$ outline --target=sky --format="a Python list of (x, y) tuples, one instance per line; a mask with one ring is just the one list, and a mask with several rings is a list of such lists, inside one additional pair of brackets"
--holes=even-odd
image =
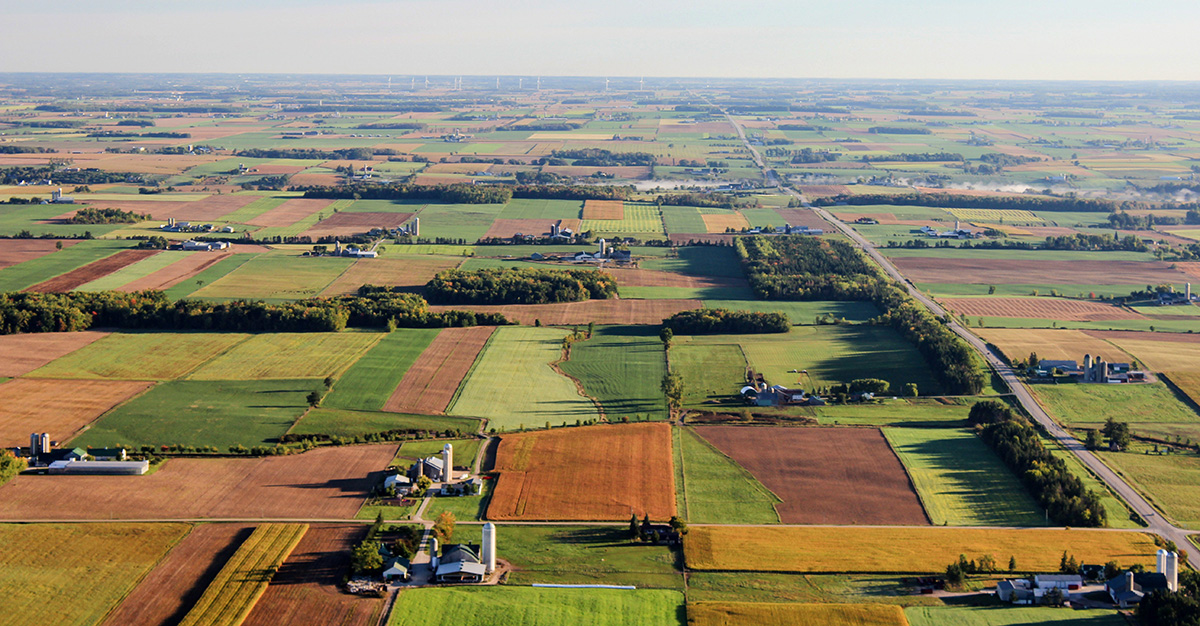
[(0, 0), (0, 72), (152, 72), (293, 73), (413, 75), (539, 75), (665, 77), (957, 79), (1200, 80), (1200, 39), (1193, 32), (1200, 21), (1200, 2), (1169, 0), (1124, 1), (1100, 0), (823, 0), (605, 0), (586, 2), (563, 0), (393, 0), (386, 2), (347, 0)]

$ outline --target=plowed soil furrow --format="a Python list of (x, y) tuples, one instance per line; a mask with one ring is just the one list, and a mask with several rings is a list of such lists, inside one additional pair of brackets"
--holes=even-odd
[(406, 373), (384, 407), (384, 411), (407, 413), (441, 413), (445, 411), (450, 401), (481, 350), (494, 330), (494, 327), (474, 327), (470, 328), (452, 328), (441, 331)]
[(159, 253), (159, 250), (125, 250), (30, 287), (24, 290), (28, 292), (53, 293), (65, 293), (124, 267)]

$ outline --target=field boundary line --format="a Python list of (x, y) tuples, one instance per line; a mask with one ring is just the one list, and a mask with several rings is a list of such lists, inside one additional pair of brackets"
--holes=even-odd
[(568, 374), (560, 368), (560, 364), (570, 360), (571, 352), (571, 345), (566, 346), (568, 347), (563, 348), (559, 359), (550, 363), (550, 367), (558, 374), (568, 379), (574, 383), (577, 393), (581, 396), (590, 400), (596, 408), (600, 421), (607, 422), (607, 417), (603, 407), (599, 399), (587, 394), (583, 383), (578, 379)]
[(246, 336), (240, 341), (236, 342), (214, 355), (209, 359), (196, 365), (173, 380), (192, 380), (191, 377), (197, 370), (211, 362), (223, 356), (230, 351), (251, 339), (255, 335), (260, 333), (245, 333)]
[[(452, 414), (455, 406), (462, 392), (470, 381), (478, 365), (489, 348), (494, 338), (498, 333), (500, 327), (493, 327), (493, 331), (489, 335), (483, 346), (479, 350), (471, 366), (463, 377), (458, 387), (446, 407), (444, 413), (448, 415)], [(486, 418), (481, 418), (480, 427), (481, 433), (486, 424)]]
[(683, 519), (690, 522), (690, 508), (687, 496), (687, 487), (686, 474), (681, 431), (683, 426), (672, 424), (673, 438), (673, 444), (675, 445), (679, 463), (678, 476), (680, 484), (677, 493), (682, 495), (683, 503)]
[(82, 435), (105, 416), (126, 404), (147, 394), (159, 384), (166, 381), (132, 381), (135, 382), (149, 382), (150, 384), (143, 390), (127, 398), (123, 401), (117, 403), (97, 416), (93, 419), (79, 428), (68, 437), (63, 439), (63, 441), (70, 442)]
[[(775, 500), (777, 504), (786, 502), (772, 491), (747, 469), (734, 459), (717, 448), (697, 433), (693, 428), (684, 427), (690, 431), (690, 434), (702, 444), (718, 455), (727, 459), (736, 467), (738, 471), (748, 478), (764, 492), (768, 494)], [(783, 524), (776, 508), (776, 513), (777, 523)]]
[(888, 435), (883, 427), (878, 427), (879, 431), (887, 443), (889, 448), (897, 458), (903, 468), (910, 487), (916, 495), (919, 502), (931, 526), (939, 526), (934, 521), (930, 512), (930, 508), (920, 490), (916, 487), (916, 483), (908, 466), (901, 457), (896, 445)]

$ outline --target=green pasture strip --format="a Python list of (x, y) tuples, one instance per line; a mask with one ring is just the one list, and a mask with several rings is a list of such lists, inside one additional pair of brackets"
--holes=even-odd
[(75, 289), (75, 291), (92, 292), (115, 290), (135, 280), (143, 278), (176, 262), (180, 261), (197, 252), (177, 251), (164, 251), (119, 269), (112, 273), (85, 284)]
[(183, 376), (234, 346), (247, 340), (249, 335), (236, 333), (205, 333), (130, 332), (126, 333), (113, 333), (56, 360), (32, 372), (27, 376), (36, 378), (154, 380), (172, 380)]
[(666, 419), (666, 401), (660, 387), (666, 369), (663, 347), (656, 328), (648, 326), (603, 326), (596, 328), (592, 338), (573, 344), (570, 359), (560, 365), (564, 372), (580, 381), (588, 394), (598, 399), (609, 420), (640, 416), (651, 419)]
[(135, 246), (135, 242), (100, 240), (82, 241), (64, 249), (12, 266), (0, 270), (0, 292), (12, 292), (19, 291)]
[(625, 590), (603, 589), (560, 589), (501, 586), (417, 589), (407, 590), (400, 593), (392, 610), (389, 626), (413, 626), (431, 624), (454, 624), (460, 626), (562, 626), (566, 624), (587, 624), (591, 626), (640, 626), (650, 624), (661, 626), (684, 626), (683, 594), (677, 591), (654, 589)]
[(772, 524), (780, 521), (774, 505), (782, 501), (734, 460), (719, 451), (689, 428), (683, 428), (681, 438), (683, 476), (687, 507), (687, 521), (694, 523), (731, 523)]
[(514, 566), (509, 582), (518, 585), (536, 583), (559, 584), (613, 584), (632, 585), (641, 589), (650, 588), (683, 589), (683, 580), (676, 570), (675, 556), (669, 547), (631, 543), (628, 526), (546, 525), (503, 524), (497, 536), (497, 552)]
[(423, 430), (442, 435), (447, 430), (463, 433), (475, 432), (479, 426), (479, 420), (457, 417), (405, 414), (375, 411), (361, 411), (332, 408), (317, 408), (307, 412), (287, 433), (295, 435), (325, 435), (351, 438), (395, 430)]
[(703, 303), (705, 308), (724, 309), (739, 311), (772, 312), (781, 312), (787, 315), (793, 325), (812, 325), (818, 317), (829, 315), (854, 323), (865, 322), (879, 315), (879, 311), (873, 303), (864, 301), (766, 301), (750, 299), (705, 299)]
[(407, 371), (438, 334), (439, 329), (398, 329), (387, 334), (372, 348), (352, 365), (336, 382), (332, 390), (325, 399), (324, 407), (373, 411), (381, 410)]
[(676, 248), (677, 255), (643, 260), (640, 268), (674, 272), (695, 276), (705, 276), (735, 278), (745, 277), (735, 250), (731, 247), (723, 246), (693, 246)]
[(740, 347), (736, 345), (720, 344), (716, 345), (701, 345), (677, 344), (670, 349), (671, 369), (683, 378), (684, 388), (683, 402), (687, 406), (695, 406), (710, 400), (723, 400), (732, 398), (745, 383), (746, 373), (746, 361)]
[(194, 380), (244, 380), (259, 379), (336, 378), (385, 336), (381, 333), (365, 332), (329, 333), (269, 333), (259, 334), (225, 352), (193, 373), (190, 378)]

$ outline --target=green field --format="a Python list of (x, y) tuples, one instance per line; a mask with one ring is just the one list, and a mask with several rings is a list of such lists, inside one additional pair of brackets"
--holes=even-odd
[[(426, 415), (415, 415), (375, 411), (362, 411), (331, 408), (319, 408), (308, 411), (288, 432), (296, 435), (319, 434), (343, 437), (355, 437), (395, 430), (426, 430), (439, 433), (448, 429), (465, 433), (477, 431), (479, 424), (478, 420), (468, 418)], [(320, 381), (314, 381), (313, 390), (321, 388)]]
[(808, 301), (804, 302), (776, 301), (764, 301), (749, 299), (738, 299), (730, 300), (706, 298), (703, 304), (707, 308), (717, 308), (740, 311), (773, 312), (782, 312), (788, 316), (792, 324), (801, 325), (814, 324), (816, 317), (829, 315), (855, 323), (864, 322), (879, 315), (879, 311), (872, 303), (864, 301)]
[[(497, 535), (497, 554), (514, 566), (509, 582), (520, 585), (535, 583), (560, 584), (608, 584), (631, 585), (641, 588), (682, 589), (683, 580), (676, 570), (676, 557), (668, 547), (630, 543), (628, 525), (612, 526), (542, 526), (505, 524), (500, 526)], [(476, 541), (478, 537), (477, 527), (463, 527), (461, 531), (470, 533), (457, 539)]]
[(259, 254), (226, 274), (192, 293), (190, 297), (215, 300), (256, 299), (275, 301), (314, 297), (354, 263), (354, 259), (333, 257), (303, 258), (292, 252), (280, 252)]
[(627, 286), (620, 289), (620, 297), (628, 299), (687, 299), (710, 300), (737, 300), (748, 301), (753, 298), (753, 294), (748, 287), (743, 286), (677, 287), (649, 286)]
[(672, 206), (662, 206), (662, 213), (663, 221), (667, 234), (696, 234), (707, 233), (707, 228), (699, 211), (694, 207)]
[(640, 626), (652, 624), (656, 626), (684, 626), (683, 594), (675, 591), (658, 590), (557, 589), (499, 586), (407, 590), (398, 594), (388, 626), (425, 626), (429, 624), (453, 624), (457, 626), (563, 626), (567, 624), (587, 624), (591, 626)]
[(691, 601), (744, 602), (861, 603), (879, 603), (906, 606), (941, 605), (941, 600), (928, 596), (914, 595), (912, 587), (903, 583), (900, 577), (887, 575), (839, 574), (792, 574), (765, 572), (707, 572), (697, 571), (689, 573), (688, 596)]
[(114, 333), (48, 364), (31, 373), (31, 377), (48, 378), (97, 378), (143, 380), (172, 380), (183, 376), (218, 355), (247, 340), (248, 335), (236, 333), (135, 333)]
[(451, 205), (443, 204), (427, 204), (419, 211), (421, 239), (431, 241), (437, 238), (460, 240), (468, 244), (473, 243), (484, 235), (502, 212), (506, 205), (490, 204)]
[(683, 401), (686, 406), (694, 406), (708, 400), (727, 399), (735, 395), (745, 380), (746, 362), (740, 347), (736, 345), (693, 345), (684, 343), (671, 347), (670, 356), (672, 369), (683, 377), (684, 391)]
[(1040, 526), (1046, 524), (1042, 510), (1016, 478), (1000, 460), (973, 432), (963, 429), (929, 428), (883, 428), (883, 433), (904, 465), (933, 524), (961, 526)]
[(591, 231), (594, 236), (617, 235), (642, 235), (641, 239), (648, 235), (655, 235), (660, 237), (664, 235), (663, 221), (658, 207), (654, 205), (639, 204), (624, 202), (624, 219), (616, 220), (583, 220), (579, 229), (583, 232)]
[(162, 383), (106, 414), (72, 441), (72, 445), (96, 447), (160, 445), (216, 446), (221, 453), (235, 445), (252, 446), (274, 444), (307, 408), (306, 395), (321, 388), (321, 380), (217, 381), (180, 380)]
[(438, 333), (438, 329), (398, 329), (386, 335), (337, 379), (332, 390), (325, 399), (323, 405), (327, 407), (368, 411), (376, 411), (382, 408), (407, 371)]
[(162, 251), (152, 256), (126, 266), (116, 271), (78, 287), (75, 291), (93, 292), (118, 289), (128, 283), (147, 276), (197, 252), (177, 251)]
[[(94, 236), (103, 236), (122, 227), (122, 224), (82, 224), (58, 223), (53, 219), (72, 210), (69, 206), (52, 204), (40, 205), (25, 205), (18, 208), (6, 207), (0, 211), (0, 235), (16, 235), (23, 231), (29, 231), (34, 237), (49, 234), (64, 238), (87, 238), (87, 232)], [(48, 200), (49, 192), (48, 188), (45, 192), (30, 195), (20, 194), (25, 197), (40, 197)], [(147, 208), (138, 207), (134, 210), (141, 212), (151, 210), (152, 206)]]
[[(471, 466), (478, 455), (479, 448), (485, 440), (477, 438), (469, 439), (443, 440), (412, 441), (405, 442), (399, 450), (396, 457), (397, 461), (402, 461), (406, 464), (421, 458), (440, 454), (445, 444), (451, 444), (453, 447), (456, 466)], [(463, 418), (431, 418), (434, 419), (463, 420)]]
[[(1176, 396), (1172, 390), (1163, 383), (1114, 385), (1090, 384), (1035, 385), (1030, 387), (1042, 405), (1065, 426), (1076, 429), (1100, 429), (1111, 414), (1117, 421), (1129, 422), (1134, 435), (1161, 438), (1178, 435), (1197, 439), (1200, 432), (1200, 416)], [(1113, 415), (1111, 409), (1114, 405), (1121, 407), (1120, 415)]]
[(498, 217), (502, 219), (537, 219), (550, 221), (562, 219), (579, 219), (582, 206), (582, 202), (575, 200), (534, 199), (514, 198), (505, 205)]
[[(424, 519), (435, 520), (442, 512), (449, 512), (459, 521), (469, 520), (476, 521), (483, 519), (495, 484), (495, 480), (485, 480), (480, 495), (462, 496), (438, 496), (431, 499), (423, 514)], [(458, 451), (456, 446), (455, 454), (457, 459)], [(456, 465), (461, 464), (456, 460)]]
[(591, 401), (580, 395), (572, 381), (554, 371), (550, 365), (561, 358), (561, 340), (569, 332), (561, 329), (528, 327), (501, 327), (494, 334), (460, 387), (458, 395), (447, 413), (455, 415), (489, 418), (488, 427), (503, 431), (527, 427), (541, 427), (547, 422), (558, 424), (598, 418), (596, 407)]
[(134, 242), (105, 240), (82, 241), (61, 250), (12, 266), (0, 270), (0, 292), (20, 291), (34, 285), (134, 246)]
[(1099, 456), (1111, 467), (1132, 483), (1144, 495), (1167, 516), (1186, 528), (1200, 530), (1200, 455), (1176, 451), (1171, 454), (1151, 454), (1150, 446), (1135, 443), (1128, 451), (1119, 453), (1100, 452)]
[(560, 365), (562, 370), (582, 383), (587, 393), (599, 400), (609, 419), (639, 415), (655, 419), (666, 419), (666, 404), (660, 385), (666, 369), (663, 347), (654, 326), (604, 326), (596, 328), (592, 339), (573, 344), (570, 359)]
[(184, 280), (170, 287), (165, 290), (167, 297), (173, 301), (188, 297), (205, 285), (214, 282), (237, 269), (258, 255), (257, 253), (236, 253), (221, 260), (192, 277)]
[(739, 523), (762, 524), (779, 523), (779, 517), (773, 505), (781, 501), (752, 475), (733, 460), (710, 445), (690, 429), (679, 429), (676, 443), (681, 449), (683, 484), (676, 489), (682, 489), (682, 511), (686, 520), (695, 523)]
[(734, 278), (745, 278), (735, 250), (730, 247), (700, 246), (668, 249), (675, 251), (675, 256), (669, 256), (647, 259), (641, 262), (640, 267), (644, 269), (675, 272), (695, 276), (708, 276)]
[[(244, 224), (253, 219), (277, 207), (290, 198), (299, 197), (295, 195), (282, 195), (280, 196), (266, 196), (258, 198), (236, 210), (222, 217), (221, 220), (228, 223)], [(231, 166), (236, 167), (236, 162)]]
[(336, 378), (385, 335), (377, 333), (351, 331), (338, 333), (272, 333), (256, 335), (226, 351), (193, 373), (190, 378), (194, 380), (240, 380), (255, 379)]
[(80, 626), (99, 623), (192, 528), (186, 524), (40, 524), (30, 525), (0, 524), (0, 544), (5, 548), (0, 554), (0, 595), (5, 610), (0, 611), (0, 626), (24, 626), (30, 624), (53, 626)]
[(971, 606), (908, 607), (904, 612), (911, 626), (1026, 626), (1034, 624), (1053, 624), (1065, 626), (1126, 626), (1129, 622), (1118, 613), (1111, 610), (1074, 610), (1050, 607), (1030, 607), (997, 604), (992, 605)]

